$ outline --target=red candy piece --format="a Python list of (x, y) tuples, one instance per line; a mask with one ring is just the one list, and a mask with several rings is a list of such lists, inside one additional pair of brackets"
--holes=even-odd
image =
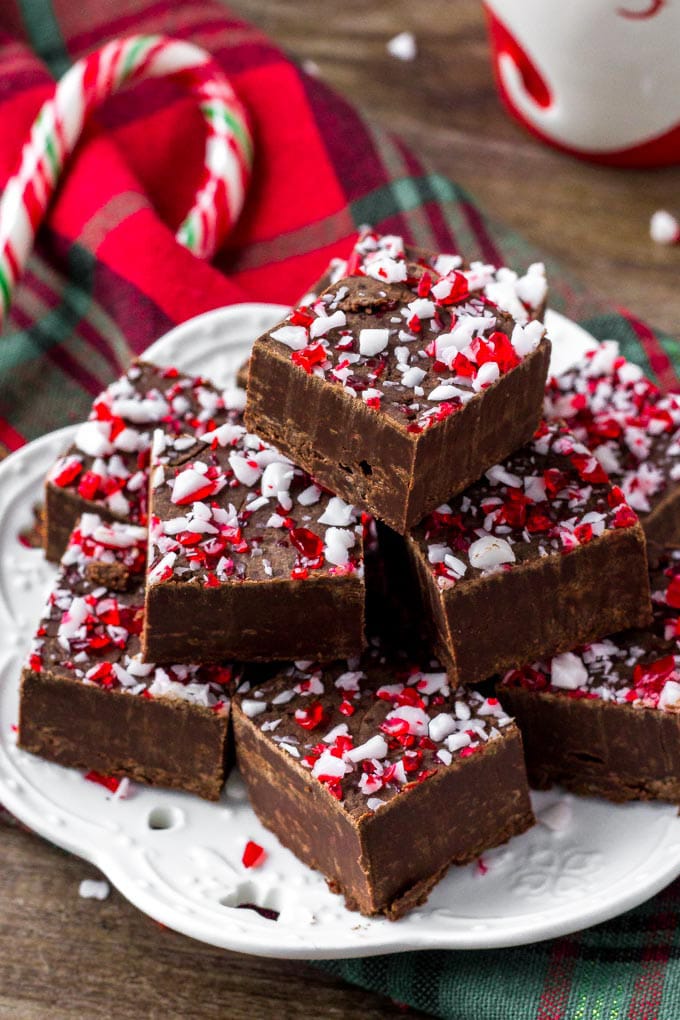
[(680, 609), (680, 574), (676, 574), (671, 580), (666, 593), (666, 603), (673, 608)]
[(92, 500), (96, 495), (102, 480), (100, 475), (92, 471), (88, 471), (83, 474), (78, 486), (78, 493), (85, 499)]
[(312, 374), (312, 370), (314, 365), (323, 363), (327, 357), (326, 349), (320, 344), (310, 346), (298, 351), (294, 351), (291, 356), (293, 363), (304, 369), (307, 374)]
[(51, 481), (58, 487), (64, 487), (71, 483), (82, 471), (82, 463), (75, 457), (64, 462), (59, 472), (51, 477)]
[(637, 523), (638, 518), (635, 512), (627, 504), (622, 504), (616, 508), (614, 519), (614, 527), (619, 528), (630, 527)]
[(242, 857), (242, 863), (245, 868), (251, 868), (261, 866), (267, 858), (267, 854), (263, 847), (254, 842), (249, 840), (246, 844)]
[(312, 560), (318, 559), (322, 556), (323, 550), (323, 543), (320, 537), (313, 532), (306, 528), (301, 527), (291, 529), (289, 533), (291, 542), (300, 554), (307, 559)]
[(91, 770), (84, 775), (85, 779), (91, 782), (96, 783), (115, 793), (120, 785), (120, 778), (112, 776), (107, 776), (93, 770)]
[(294, 717), (297, 724), (301, 726), (303, 729), (310, 730), (316, 729), (325, 719), (325, 713), (323, 705), (319, 702), (314, 702), (305, 709), (297, 709)]
[(207, 498), (215, 492), (216, 486), (213, 481), (208, 481), (207, 483), (195, 490), (180, 498), (176, 498), (173, 500), (176, 505), (184, 505), (195, 502), (199, 502)]
[(303, 306), (295, 310), (290, 317), (290, 321), (292, 325), (309, 328), (316, 317), (307, 307)]
[[(105, 687), (111, 687), (115, 682), (115, 676), (111, 662), (101, 662), (89, 675), (87, 678), (98, 683)], [(106, 644), (110, 643), (107, 638)]]

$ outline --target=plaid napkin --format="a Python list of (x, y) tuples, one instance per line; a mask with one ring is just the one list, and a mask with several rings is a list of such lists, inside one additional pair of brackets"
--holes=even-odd
[[(253, 116), (256, 140), (255, 174), (244, 217), (212, 265), (202, 264), (173, 239), (199, 180), (203, 149), (201, 121), (191, 102), (164, 81), (144, 83), (110, 100), (97, 116), (73, 160), (19, 290), (0, 347), (0, 453), (10, 451), (45, 432), (85, 416), (93, 397), (152, 341), (175, 324), (209, 309), (244, 300), (292, 302), (325, 268), (330, 256), (347, 254), (358, 226), (367, 222), (423, 246), (521, 267), (543, 256), (518, 237), (487, 217), (457, 184), (428, 170), (401, 142), (370, 124), (321, 82), (306, 75), (262, 34), (210, 0), (83, 0), (51, 4), (48, 0), (7, 0), (0, 8), (0, 187), (16, 168), (22, 143), (52, 77), (61, 75), (72, 60), (120, 34), (159, 32), (194, 41), (215, 54)], [(680, 882), (643, 907), (611, 923), (571, 937), (526, 948), (494, 952), (429, 952), (323, 964), (348, 979), (442, 1017), (470, 1020), (624, 1020), (675, 1020), (680, 1014), (679, 916)], [(580, 322), (596, 336), (618, 338), (625, 354), (667, 387), (678, 385), (680, 350), (675, 340), (657, 333), (626, 310), (605, 306), (548, 260), (552, 306)]]

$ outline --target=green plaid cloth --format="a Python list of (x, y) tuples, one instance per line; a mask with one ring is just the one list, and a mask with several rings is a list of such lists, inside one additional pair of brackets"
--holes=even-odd
[[(203, 265), (174, 243), (174, 232), (198, 178), (202, 151), (189, 105), (162, 81), (137, 87), (134, 99), (122, 94), (103, 108), (71, 168), (15, 299), (10, 322), (0, 342), (0, 455), (49, 430), (86, 416), (92, 397), (123, 369), (128, 360), (174, 324), (208, 309), (239, 300), (293, 301), (325, 268), (331, 255), (346, 255), (358, 226), (367, 222), (423, 246), (521, 267), (544, 256), (502, 225), (488, 219), (471, 198), (453, 182), (425, 168), (401, 142), (370, 124), (322, 83), (307, 77), (263, 35), (211, 0), (79, 0), (78, 4), (45, 0), (7, 0), (0, 11), (0, 106), (4, 139), (0, 151), (0, 186), (12, 172), (32, 119), (54, 76), (61, 74), (75, 58), (121, 34), (162, 31), (209, 48), (232, 79), (253, 118), (257, 147), (255, 176), (245, 215), (212, 266)], [(423, 952), (319, 964), (334, 974), (435, 1015), (456, 1020), (664, 1020), (680, 1019), (680, 970), (678, 948), (680, 885), (678, 881), (645, 905), (616, 920), (570, 937), (521, 948), (490, 952)], [(599, 302), (556, 263), (545, 259), (551, 282), (551, 306), (582, 324), (598, 338), (617, 338), (624, 354), (666, 387), (677, 387), (680, 350), (676, 339), (658, 334), (628, 311)]]

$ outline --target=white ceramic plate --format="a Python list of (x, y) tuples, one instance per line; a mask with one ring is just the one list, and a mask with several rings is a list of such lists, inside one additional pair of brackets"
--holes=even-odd
[[(596, 800), (573, 798), (557, 791), (534, 797), (537, 814), (559, 801), (569, 803), (572, 819), (559, 833), (541, 825), (484, 856), (484, 864), (451, 870), (423, 906), (397, 923), (367, 919), (345, 910), (340, 898), (329, 893), (322, 877), (303, 866), (260, 825), (249, 806), (240, 776), (233, 774), (218, 805), (185, 795), (135, 786), (131, 798), (116, 802), (103, 788), (84, 780), (79, 772), (50, 764), (17, 749), (13, 727), (17, 720), (17, 689), (21, 663), (54, 572), (38, 551), (21, 547), (16, 536), (27, 523), (47, 469), (70, 440), (75, 428), (65, 428), (32, 443), (0, 464), (0, 801), (25, 824), (58, 845), (96, 864), (132, 903), (159, 922), (190, 936), (227, 949), (281, 957), (328, 958), (430, 948), (472, 949), (511, 946), (565, 934), (619, 914), (650, 897), (680, 873), (680, 821), (674, 806), (635, 804), (618, 807)], [(156, 360), (227, 382), (246, 354), (253, 338), (283, 315), (281, 306), (243, 305), (206, 314), (172, 331), (147, 352)], [(563, 368), (593, 342), (586, 332), (553, 313), (547, 321), (554, 339), (556, 367)], [(262, 867), (246, 870), (240, 860), (249, 838), (264, 846), (269, 856)], [(238, 904), (254, 904), (280, 912), (277, 920), (270, 920)]]

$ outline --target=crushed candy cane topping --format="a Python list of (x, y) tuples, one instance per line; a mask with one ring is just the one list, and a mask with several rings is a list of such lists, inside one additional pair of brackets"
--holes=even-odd
[(592, 450), (612, 481), (621, 488), (630, 506), (644, 519), (680, 481), (680, 394), (665, 395), (645, 376), (640, 368), (620, 355), (616, 341), (605, 341), (589, 352), (570, 370), (549, 380), (545, 403), (545, 416), (565, 419), (578, 439)]
[(170, 580), (194, 581), (210, 588), (234, 581), (286, 578), (302, 581), (317, 573), (363, 576), (363, 538), (370, 525), (370, 518), (314, 483), (313, 479), (274, 448), (246, 430), (239, 417), (198, 438), (176, 437), (157, 430), (152, 450), (150, 542), (148, 584), (161, 584)]
[(159, 665), (142, 661), (140, 637), (144, 618), (144, 574), (146, 562), (147, 532), (142, 526), (119, 523), (104, 523), (96, 514), (83, 514), (69, 541), (54, 588), (51, 592), (30, 649), (26, 665), (33, 672), (44, 672), (81, 683), (95, 685), (105, 690), (148, 698), (180, 699), (219, 713), (225, 713), (229, 694), (236, 683), (231, 666)]
[(202, 378), (181, 375), (175, 368), (160, 368), (149, 363), (137, 362), (122, 376), (107, 387), (94, 401), (88, 420), (79, 426), (72, 446), (54, 465), (48, 476), (50, 482), (102, 507), (109, 515), (136, 523), (147, 523), (148, 466), (153, 430), (160, 425), (169, 432), (200, 435), (213, 429), (244, 407), (245, 393), (235, 388), (221, 393)]
[(599, 537), (609, 530), (634, 525), (638, 519), (620, 489), (611, 485), (600, 463), (569, 429), (558, 422), (542, 422), (531, 441), (501, 464), (488, 469), (485, 476), (447, 504), (443, 504), (425, 518), (411, 533), (426, 559), (439, 587), (444, 591), (464, 579), (512, 569), (517, 564), (533, 558), (566, 553)]
[[(271, 742), (289, 754), (353, 814), (358, 816), (378, 809), (396, 795), (434, 776), (439, 770), (483, 750), (487, 744), (503, 739), (504, 731), (512, 722), (495, 697), (487, 698), (470, 688), (451, 689), (445, 672), (424, 672), (412, 665), (387, 663), (372, 649), (356, 668), (336, 666), (325, 669), (315, 664), (298, 663), (264, 684), (244, 691), (240, 701), (241, 709)], [(254, 712), (253, 704), (259, 704), (262, 708)]]
[(546, 330), (539, 320), (548, 293), (543, 265), (536, 263), (522, 276), (509, 269), (476, 262), (467, 267), (458, 255), (430, 255), (405, 246), (401, 237), (363, 231), (348, 261), (335, 260), (330, 272), (331, 288), (294, 310), (285, 321), (260, 342), (276, 341), (287, 348), (289, 357), (300, 370), (339, 386), (374, 410), (382, 410), (410, 433), (418, 434), (448, 417), (501, 377), (515, 368), (541, 344)]
[(670, 712), (680, 712), (680, 551), (672, 550), (651, 572), (653, 622), (647, 629), (632, 629), (584, 646), (545, 662), (539, 662), (507, 673), (502, 682), (506, 686), (520, 687), (529, 691), (544, 692), (574, 699), (598, 699), (611, 703)]

